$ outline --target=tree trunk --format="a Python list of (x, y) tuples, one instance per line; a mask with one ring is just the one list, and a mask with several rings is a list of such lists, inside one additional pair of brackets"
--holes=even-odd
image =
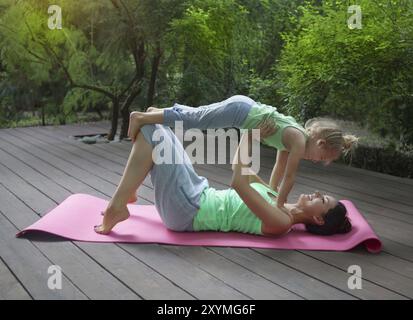
[(138, 94), (142, 91), (140, 87), (131, 92), (131, 93), (125, 101), (122, 106), (121, 110), (121, 114), (122, 120), (120, 134), (120, 139), (123, 139), (127, 137), (127, 134), (129, 126), (130, 112), (129, 108)]
[(159, 42), (156, 49), (156, 53), (152, 60), (151, 72), (151, 76), (149, 84), (147, 99), (147, 105), (148, 107), (152, 105), (153, 105), (153, 103), (155, 92), (155, 87), (156, 83), (157, 75), (162, 54), (161, 48)]
[(145, 69), (145, 61), (146, 57), (145, 46), (145, 41), (140, 41), (139, 45), (134, 53), (136, 64), (136, 75), (137, 77), (135, 82), (131, 84), (130, 90), (129, 88), (130, 93), (127, 97), (122, 105), (121, 110), (122, 122), (121, 126), (120, 139), (126, 138), (129, 125), (129, 118), (130, 112), (129, 108), (138, 94), (142, 91), (142, 81), (144, 77)]
[(45, 123), (45, 110), (44, 105), (42, 102), (41, 109), (41, 114), (42, 122), (42, 126), (43, 126), (47, 125)]
[(114, 140), (115, 134), (116, 136), (118, 122), (119, 110), (119, 99), (117, 98), (112, 100), (113, 106), (112, 105), (111, 127), (110, 131), (108, 135), (107, 139), (111, 141)]

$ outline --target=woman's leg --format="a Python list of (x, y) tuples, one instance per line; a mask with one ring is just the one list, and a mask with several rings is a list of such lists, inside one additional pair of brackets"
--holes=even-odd
[(109, 233), (116, 224), (127, 219), (129, 216), (129, 212), (127, 208), (128, 199), (137, 189), (142, 183), (153, 165), (152, 156), (152, 146), (144, 139), (143, 134), (140, 133), (133, 145), (121, 180), (104, 213), (103, 221), (101, 225), (95, 227), (95, 231), (98, 233), (105, 234)]

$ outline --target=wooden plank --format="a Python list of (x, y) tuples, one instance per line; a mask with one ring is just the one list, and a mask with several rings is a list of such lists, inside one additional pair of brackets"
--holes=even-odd
[(152, 268), (156, 269), (159, 272), (182, 288), (194, 295), (198, 299), (230, 299), (240, 300), (251, 299), (247, 295), (225, 283), (213, 275), (206, 272), (174, 254), (172, 252), (161, 246), (149, 244), (140, 244), (139, 246), (132, 244), (125, 244), (121, 246), (132, 255), (139, 259)]
[[(80, 152), (78, 144), (74, 142), (61, 143), (55, 139), (45, 137), (39, 138), (36, 132), (28, 133), (24, 133), (20, 130), (16, 129), (13, 134), (14, 138), (9, 133), (8, 138), (12, 143), (16, 145), (24, 138), (26, 144), (22, 144), (33, 155), (48, 162), (52, 166), (56, 167), (75, 178), (95, 189), (101, 189), (102, 192), (109, 195), (113, 194), (114, 188), (118, 182), (123, 171), (126, 162), (121, 164), (114, 161), (110, 161), (99, 156), (90, 151)], [(153, 192), (147, 186), (148, 177), (139, 190), (146, 200), (153, 200)], [(47, 159), (41, 156), (47, 154)], [(29, 148), (35, 144), (36, 148)]]
[(145, 299), (186, 300), (196, 299), (191, 293), (183, 289), (172, 282), (154, 269), (142, 262), (136, 257), (131, 255), (123, 249), (121, 244), (117, 245), (102, 243), (98, 245), (94, 243), (78, 243), (82, 248), (86, 252), (90, 255), (100, 264), (104, 266), (113, 272), (116, 272), (117, 277)]
[[(328, 166), (322, 168), (334, 172), (340, 172), (344, 176), (351, 176), (355, 178), (360, 177), (367, 177), (371, 181), (375, 183), (382, 181), (387, 181), (387, 183), (395, 188), (400, 188), (402, 189), (407, 186), (413, 186), (413, 179), (406, 178), (400, 177), (378, 172), (355, 167), (354, 167), (339, 163), (333, 163)], [(263, 145), (262, 152), (264, 155), (275, 159), (275, 155), (276, 153), (275, 149), (264, 146)], [(305, 161), (304, 166), (315, 166), (310, 162)], [(322, 167), (321, 165), (317, 167)]]
[[(288, 265), (282, 264), (272, 260), (262, 255), (258, 254), (253, 250), (245, 248), (234, 248), (212, 247), (208, 249), (217, 253), (223, 258), (256, 273), (262, 277), (285, 288), (298, 294), (306, 299), (343, 299), (347, 300), (356, 299), (357, 297), (351, 294), (346, 293), (322, 281), (317, 280), (312, 276), (297, 270)], [(325, 264), (318, 262), (321, 269), (325, 268)], [(296, 251), (292, 250), (292, 254), (297, 255)]]
[(301, 271), (311, 275), (320, 280), (343, 290), (364, 299), (407, 299), (403, 295), (397, 294), (398, 290), (394, 290), (394, 285), (391, 290), (390, 288), (380, 286), (368, 279), (363, 281), (363, 285), (362, 290), (350, 290), (347, 284), (350, 274), (346, 273), (347, 269), (346, 270), (334, 268), (334, 264), (327, 264), (325, 259), (318, 260), (324, 262), (323, 267), (320, 266), (316, 259), (307, 253), (314, 251), (306, 251), (304, 255), (299, 256), (292, 254), (292, 252), (285, 250), (280, 250), (258, 249), (256, 251), (276, 261), (284, 263)]
[[(366, 170), (352, 167), (338, 163), (333, 163), (326, 166), (320, 163), (316, 164), (309, 161), (303, 160), (300, 164), (300, 168), (305, 172), (317, 172), (317, 175), (322, 175), (327, 178), (332, 176), (337, 177), (337, 179), (330, 181), (340, 187), (344, 183), (349, 183), (351, 189), (351, 183), (356, 180), (358, 182), (356, 187), (359, 187), (358, 191), (363, 192), (369, 192), (368, 188), (375, 187), (372, 189), (382, 192), (384, 196), (388, 193), (401, 194), (406, 194), (408, 190), (413, 188), (412, 179), (403, 178), (384, 174), (380, 176), (375, 176), (376, 172)], [(269, 165), (272, 168), (275, 162), (275, 151), (268, 152), (267, 148), (263, 147), (261, 150), (261, 156)]]
[(19, 282), (5, 263), (3, 259), (0, 256), (0, 300), (30, 300), (33, 298), (29, 294)]
[(386, 252), (394, 256), (405, 260), (411, 262), (413, 262), (413, 247), (404, 245), (391, 240), (386, 238), (382, 238), (383, 246), (385, 248)]
[[(54, 264), (60, 266), (67, 277), (81, 289), (89, 298), (98, 299), (107, 299), (116, 297), (120, 299), (140, 299), (137, 295), (123, 285), (114, 277), (76, 246), (72, 243), (68, 241), (36, 241), (35, 245)], [(4, 203), (8, 203), (7, 211), (3, 213), (19, 230), (34, 222), (39, 217), (26, 205), (19, 200), (15, 189), (13, 195), (8, 189), (9, 185), (6, 183), (0, 187), (0, 202)], [(40, 194), (38, 194), (38, 201), (48, 202)], [(18, 179), (11, 174), (7, 175), (7, 180)], [(36, 194), (34, 187), (31, 192)], [(22, 239), (16, 239), (13, 241), (19, 241)]]
[(52, 290), (48, 288), (48, 282), (50, 275), (47, 271), (50, 266), (56, 264), (44, 256), (42, 252), (36, 246), (26, 239), (16, 239), (15, 235), (19, 230), (5, 218), (3, 211), (0, 211), (0, 249), (2, 260), (6, 263), (26, 289), (34, 299), (87, 299), (87, 296), (80, 291), (67, 277), (63, 270), (62, 277), (62, 285), (61, 289)]
[[(337, 170), (333, 171), (325, 166), (320, 164), (304, 163), (307, 161), (303, 161), (300, 170), (308, 179), (316, 178), (326, 183), (342, 188), (359, 192), (360, 194), (364, 195), (364, 194), (385, 200), (390, 200), (409, 206), (413, 206), (413, 199), (408, 195), (413, 190), (413, 186), (406, 186), (402, 188), (394, 188), (392, 185), (388, 186), (388, 181), (384, 180), (375, 182), (368, 177), (343, 176), (343, 172), (340, 171), (341, 168), (337, 168)], [(266, 165), (271, 163), (265, 159), (265, 160)]]
[(301, 297), (287, 288), (279, 285), (278, 283), (270, 281), (254, 273), (242, 266), (224, 258), (214, 252), (201, 247), (168, 246), (168, 249), (177, 255), (208, 273), (216, 277), (240, 291), (246, 294), (253, 299), (300, 299)]
[(368, 280), (381, 286), (403, 295), (407, 298), (412, 299), (413, 297), (413, 279), (402, 275), (398, 272), (394, 272), (371, 262), (371, 257), (364, 254), (336, 252), (319, 252), (314, 251), (310, 252), (306, 252), (305, 254), (322, 260), (345, 271), (352, 265), (357, 265), (361, 267), (362, 271), (362, 280)]

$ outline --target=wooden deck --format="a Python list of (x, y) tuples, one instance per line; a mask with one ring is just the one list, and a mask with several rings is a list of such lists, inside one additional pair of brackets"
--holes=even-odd
[[(341, 199), (351, 199), (365, 216), (385, 245), (381, 254), (368, 254), (364, 248), (357, 248), (347, 252), (333, 252), (242, 249), (218, 247), (185, 247), (150, 244), (100, 244), (71, 241), (42, 236), (33, 236), (29, 239), (15, 239), (16, 232), (32, 223), (73, 193), (87, 193), (109, 200), (121, 177), (131, 146), (131, 142), (86, 145), (68, 137), (72, 135), (106, 133), (110, 123), (100, 122), (95, 124), (3, 129), (0, 133), (0, 299), (393, 299), (413, 299), (413, 181), (335, 164), (326, 167), (303, 162), (291, 199), (295, 199), (299, 193), (312, 191), (317, 188)], [(196, 165), (197, 172), (209, 179), (210, 185), (219, 188), (226, 188), (230, 180), (230, 167), (226, 165)], [(48, 290), (47, 282), (50, 275), (47, 271), (50, 265), (59, 265), (64, 275), (61, 290)], [(349, 290), (347, 283), (350, 274), (346, 272), (351, 264), (362, 267), (362, 289)], [(139, 204), (151, 204), (154, 200), (153, 188), (148, 177), (139, 191)], [(262, 176), (268, 179), (275, 154), (267, 149), (263, 149)]]

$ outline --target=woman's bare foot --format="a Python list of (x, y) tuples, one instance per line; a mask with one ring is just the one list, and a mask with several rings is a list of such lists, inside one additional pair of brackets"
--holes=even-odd
[(136, 195), (137, 194), (134, 194), (129, 198), (128, 203), (135, 203), (138, 199)]
[(118, 223), (128, 219), (130, 215), (130, 214), (126, 206), (123, 208), (116, 208), (107, 206), (109, 207), (105, 210), (102, 224), (94, 227), (95, 232), (101, 234), (108, 234)]
[[(128, 205), (130, 203), (135, 203), (138, 199), (136, 195), (137, 194), (133, 194), (128, 201)], [(105, 213), (105, 211), (101, 211), (101, 215), (104, 215)]]

